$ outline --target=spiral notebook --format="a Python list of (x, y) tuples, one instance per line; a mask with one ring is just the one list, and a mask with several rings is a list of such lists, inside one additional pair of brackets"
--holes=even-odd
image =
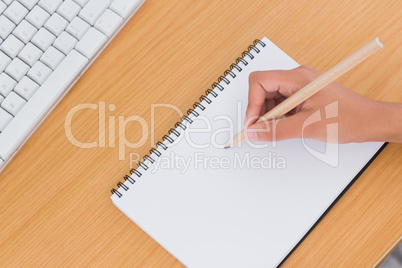
[(182, 263), (189, 267), (277, 267), (311, 230), (383, 148), (385, 143), (367, 143), (340, 145), (323, 143), (310, 140), (296, 139), (272, 143), (245, 143), (239, 148), (226, 149), (222, 148), (236, 132), (242, 128), (247, 102), (249, 73), (253, 71), (296, 68), (298, 64), (266, 38), (255, 41), (205, 93), (187, 112), (186, 116), (171, 129), (140, 163), (112, 191), (112, 202), (126, 215)]

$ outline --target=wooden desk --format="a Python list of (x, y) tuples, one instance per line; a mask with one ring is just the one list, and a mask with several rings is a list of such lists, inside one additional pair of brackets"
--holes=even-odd
[[(107, 112), (107, 116), (127, 116), (137, 114), (149, 120), (151, 103), (171, 103), (185, 111), (255, 38), (266, 36), (298, 62), (313, 65), (323, 72), (377, 35), (382, 38), (385, 48), (338, 81), (368, 97), (380, 100), (402, 102), (401, 85), (401, 30), (402, 4), (400, 0), (386, 1), (381, 0), (295, 1), (284, 0), (258, 1), (229, 1), (149, 0), (42, 125), (0, 177), (0, 266), (45, 266), (152, 267), (181, 267), (181, 264), (115, 207), (110, 200), (110, 190), (129, 171), (129, 160), (118, 161), (118, 148), (110, 148), (108, 141), (105, 148), (83, 149), (73, 146), (64, 135), (64, 120), (69, 110), (78, 104), (104, 102), (117, 105), (114, 112)], [(390, 144), (289, 258), (283, 266), (366, 267), (374, 263), (402, 233), (401, 167), (402, 145)], [(76, 114), (73, 121), (74, 135), (82, 141), (96, 141), (98, 137), (97, 111), (85, 110)], [(176, 113), (157, 113), (158, 124), (155, 135), (158, 139), (178, 118)], [(139, 126), (133, 125), (127, 128), (127, 138), (132, 141), (139, 140)], [(125, 153), (139, 152), (143, 156), (152, 144), (148, 141), (143, 147)]]

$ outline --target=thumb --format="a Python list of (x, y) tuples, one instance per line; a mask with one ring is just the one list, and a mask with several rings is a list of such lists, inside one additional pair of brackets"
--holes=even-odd
[(267, 121), (258, 122), (247, 127), (245, 132), (245, 136), (246, 140), (253, 141), (266, 141), (268, 142), (277, 141), (295, 138), (300, 138), (302, 135), (302, 127), (305, 117), (303, 113), (298, 113), (291, 116), (286, 117), (282, 117), (275, 119)]

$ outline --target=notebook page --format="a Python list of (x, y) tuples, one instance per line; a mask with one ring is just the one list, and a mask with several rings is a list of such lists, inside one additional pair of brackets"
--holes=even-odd
[[(186, 123), (186, 130), (179, 128), (180, 136), (170, 135), (175, 140), (166, 151), (161, 149), (161, 157), (152, 156), (157, 161), (151, 165), (147, 162), (148, 170), (141, 169), (142, 177), (136, 179), (136, 184), (125, 183), (130, 188), (122, 197), (112, 196), (114, 204), (182, 263), (189, 267), (274, 267), (280, 263), (379, 149), (384, 143), (373, 143), (338, 145), (328, 145), (320, 142), (297, 139), (268, 144), (243, 144), (241, 148), (221, 149), (231, 138), (230, 129), (235, 132), (242, 128), (248, 96), (248, 77), (251, 71), (296, 68), (298, 64), (264, 37), (265, 48), (258, 46), (260, 52), (245, 66), (239, 63), (242, 71), (233, 70), (235, 78), (227, 76), (231, 84), (221, 83), (225, 90), (214, 89), (218, 97), (208, 96), (212, 103), (201, 102), (205, 110), (197, 109), (198, 117), (192, 116), (193, 123)], [(319, 154), (324, 148), (328, 154)], [(265, 145), (265, 148), (256, 148)]]

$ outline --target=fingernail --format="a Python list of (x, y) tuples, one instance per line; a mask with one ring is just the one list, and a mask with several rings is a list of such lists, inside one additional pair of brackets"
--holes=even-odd
[(247, 128), (248, 122), (248, 117), (246, 116), (244, 120), (244, 126), (246, 126)]
[(258, 141), (258, 135), (255, 129), (247, 129), (247, 139), (250, 141)]

